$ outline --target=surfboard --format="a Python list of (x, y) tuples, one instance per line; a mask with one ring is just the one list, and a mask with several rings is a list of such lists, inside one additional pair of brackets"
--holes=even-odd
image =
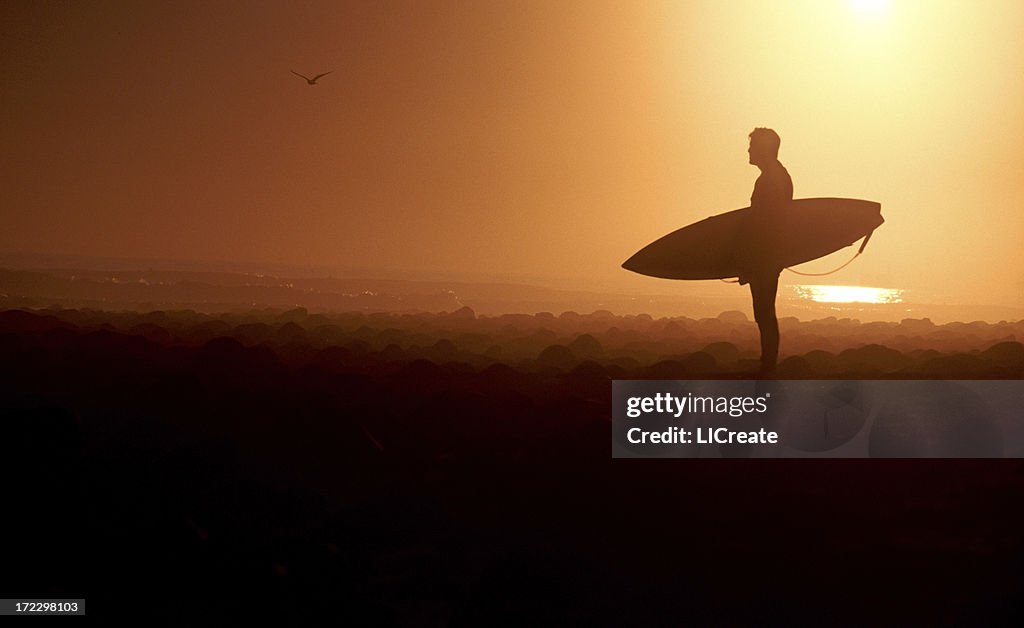
[(644, 275), (661, 278), (683, 280), (723, 279), (738, 276), (743, 265), (750, 262), (749, 251), (756, 250), (758, 258), (780, 269), (817, 259), (851, 245), (862, 238), (866, 240), (883, 221), (880, 203), (866, 200), (839, 198), (809, 198), (793, 200), (787, 207), (771, 210), (744, 208), (713, 216), (677, 230), (647, 245), (623, 263), (622, 268)]

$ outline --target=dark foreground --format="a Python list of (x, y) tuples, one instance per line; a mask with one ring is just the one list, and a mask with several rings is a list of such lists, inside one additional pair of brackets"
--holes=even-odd
[[(480, 320), (467, 311), (446, 317), (312, 316), (303, 311), (217, 318), (185, 313), (0, 312), (0, 409), (7, 483), (2, 597), (84, 597), (93, 619), (133, 617), (139, 625), (234, 625), (249, 621), (278, 625), (719, 624), (783, 622), (801, 624), (1019, 624), (1021, 620), (1024, 465), (1017, 461), (610, 460), (610, 378), (741, 377), (750, 364), (747, 322), (567, 317)], [(821, 338), (831, 349), (792, 354), (780, 372), (791, 377), (1024, 377), (1019, 324), (939, 328), (920, 321), (869, 330), (860, 344), (841, 320), (791, 333)], [(704, 344), (714, 335), (734, 341)]]

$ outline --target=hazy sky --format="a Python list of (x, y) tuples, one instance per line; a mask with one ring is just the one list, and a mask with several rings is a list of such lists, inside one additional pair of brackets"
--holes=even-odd
[[(880, 200), (887, 222), (875, 235), (864, 256), (831, 283), (862, 283), (1006, 304), (1024, 303), (1024, 3), (987, 1), (615, 2), (338, 2), (6, 2), (0, 4), (0, 66), (3, 78), (0, 155), (3, 183), (0, 250), (205, 260), (232, 260), (489, 274), (503, 278), (558, 277), (665, 287), (665, 282), (629, 274), (618, 265), (643, 244), (683, 224), (747, 204), (757, 171), (747, 163), (746, 136), (754, 126), (773, 126), (782, 136), (781, 158), (793, 177), (797, 197), (842, 196)], [(850, 249), (806, 268), (820, 271), (845, 261)], [(309, 74), (334, 71), (311, 88), (288, 70)]]

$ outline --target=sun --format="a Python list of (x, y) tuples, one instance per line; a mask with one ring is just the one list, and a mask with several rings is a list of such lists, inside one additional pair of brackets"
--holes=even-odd
[(847, 0), (852, 11), (858, 15), (876, 17), (882, 15), (887, 11), (889, 3), (888, 0)]

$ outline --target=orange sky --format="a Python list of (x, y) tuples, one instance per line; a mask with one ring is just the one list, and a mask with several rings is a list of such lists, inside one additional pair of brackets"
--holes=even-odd
[[(881, 201), (887, 222), (875, 235), (864, 257), (829, 281), (903, 288), (965, 301), (1024, 305), (1024, 164), (1024, 2), (805, 1), (795, 2), (434, 2), (68, 3), (5, 2), (0, 7), (0, 66), (4, 79), (0, 139), (4, 191), (0, 222), (0, 250), (203, 260), (233, 260), (473, 274), (498, 278), (567, 280), (646, 290), (738, 290), (715, 282), (686, 285), (635, 276), (618, 267), (634, 250), (677, 226), (747, 204), (757, 171), (746, 162), (746, 134), (755, 126), (772, 126), (783, 136), (780, 157), (793, 177), (797, 196), (849, 196)], [(288, 70), (311, 74), (334, 70), (312, 88)], [(845, 261), (848, 250), (806, 268), (821, 271)]]

